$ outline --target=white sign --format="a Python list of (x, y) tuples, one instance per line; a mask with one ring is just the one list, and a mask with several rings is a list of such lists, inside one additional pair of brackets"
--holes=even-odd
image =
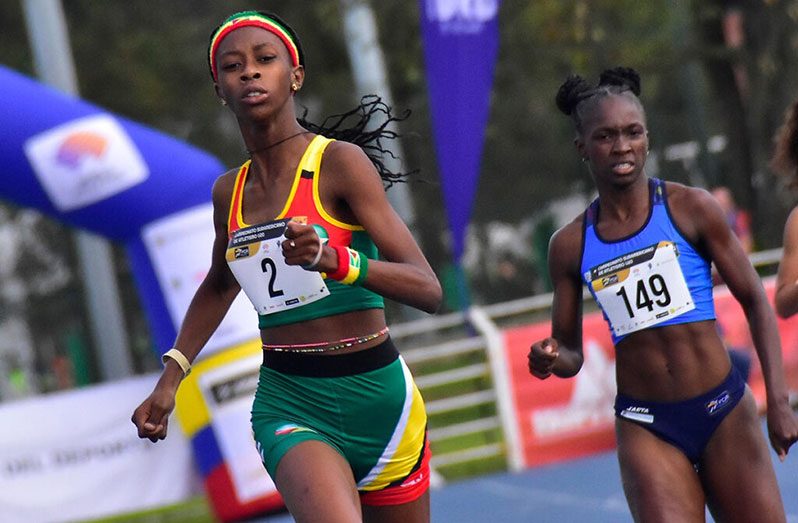
[[(211, 252), (214, 239), (213, 211), (211, 203), (185, 210), (147, 225), (142, 231), (142, 237), (164, 296), (172, 321), (176, 328), (180, 326), (194, 294), (210, 268)], [(259, 337), (257, 314), (244, 293), (240, 293), (232, 305), (226, 316), (201, 353), (203, 358), (216, 351)]]
[(25, 153), (39, 181), (53, 204), (59, 211), (66, 212), (85, 207), (124, 191), (146, 180), (149, 175), (149, 170), (140, 153), (121, 125), (109, 115), (93, 115), (61, 125), (29, 138), (24, 145)]
[(499, 0), (426, 0), (426, 15), (428, 20), (438, 24), (441, 30), (446, 33), (465, 34), (471, 34), (480, 32), (484, 24), (492, 20), (498, 15)]
[(231, 476), (239, 502), (244, 504), (276, 492), (276, 488), (262, 463), (253, 438), (250, 421), (253, 398), (257, 389), (262, 356), (258, 354), (252, 357), (236, 361), (203, 373), (199, 378), (199, 385), (211, 415), (211, 423), (226, 465)]
[(442, 22), (450, 22), (456, 19), (466, 20), (480, 22), (485, 22), (495, 17), (498, 10), (498, 0), (427, 0), (427, 15), (430, 20)]
[(130, 418), (134, 409), (153, 389), (158, 375), (147, 375), (121, 381), (23, 400), (0, 405), (0, 519), (5, 523), (56, 522), (81, 521), (148, 509), (184, 501), (199, 493), (200, 478), (195, 468), (191, 446), (175, 422), (171, 427), (167, 438), (157, 443), (139, 439)]

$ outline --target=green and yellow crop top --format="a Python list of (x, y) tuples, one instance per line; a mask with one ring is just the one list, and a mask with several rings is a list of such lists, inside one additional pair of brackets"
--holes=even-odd
[[(325, 149), (333, 140), (317, 135), (310, 143), (304, 153), (297, 168), (289, 196), (282, 210), (274, 220), (292, 218), (313, 225), (320, 237), (330, 245), (350, 247), (371, 259), (378, 258), (377, 248), (362, 226), (347, 224), (336, 219), (326, 212), (322, 205), (319, 193), (319, 174), (322, 157)], [(326, 277), (324, 282), (329, 290), (329, 295), (301, 306), (268, 314), (259, 314), (259, 327), (263, 329), (300, 322), (347, 312), (384, 307), (383, 297), (361, 286), (347, 285)], [(242, 211), (243, 191), (250, 164), (248, 160), (240, 167), (236, 177), (228, 219), (228, 237), (232, 240), (235, 231), (252, 226), (243, 222)]]

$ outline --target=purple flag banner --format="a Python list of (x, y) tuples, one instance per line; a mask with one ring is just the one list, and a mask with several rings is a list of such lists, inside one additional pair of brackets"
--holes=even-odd
[(419, 0), (429, 98), (438, 164), (441, 175), (446, 210), (452, 237), (452, 255), (458, 263), (464, 252), (465, 231), (470, 219), (480, 168), (485, 128), (487, 123), (495, 60), (498, 49), (498, 27), (497, 18), (500, 0)]

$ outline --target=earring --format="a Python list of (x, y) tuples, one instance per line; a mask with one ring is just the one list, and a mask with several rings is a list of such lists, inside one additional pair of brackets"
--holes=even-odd
[(295, 92), (299, 90), (299, 85), (296, 83), (292, 83), (291, 86), (291, 90)]
[(588, 158), (586, 157), (582, 157), (581, 160), (583, 162), (587, 162), (588, 160)]
[(226, 100), (222, 99), (220, 99), (220, 102), (222, 106), (227, 106), (227, 104)]

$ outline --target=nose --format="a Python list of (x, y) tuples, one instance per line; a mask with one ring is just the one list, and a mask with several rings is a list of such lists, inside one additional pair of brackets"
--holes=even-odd
[(629, 151), (631, 147), (629, 138), (624, 136), (622, 132), (613, 142), (613, 150), (617, 152), (625, 152)]
[(261, 74), (254, 65), (249, 65), (245, 67), (241, 74), (241, 80), (246, 81), (260, 78)]

